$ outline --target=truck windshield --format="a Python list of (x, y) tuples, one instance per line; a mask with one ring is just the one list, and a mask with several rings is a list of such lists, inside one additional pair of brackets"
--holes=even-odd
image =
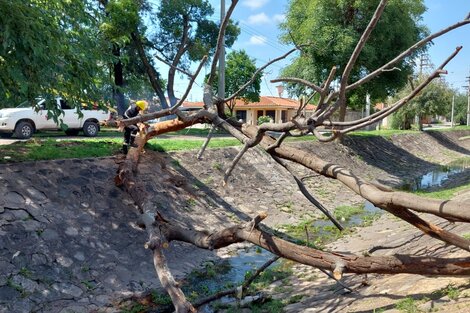
[[(16, 107), (19, 108), (30, 108), (32, 107), (32, 103), (28, 100), (21, 103)], [(44, 104), (45, 100), (43, 99), (36, 99), (36, 106), (41, 108)]]

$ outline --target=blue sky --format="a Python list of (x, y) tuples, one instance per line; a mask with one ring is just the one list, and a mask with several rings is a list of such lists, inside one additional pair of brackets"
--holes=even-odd
[[(288, 5), (288, 0), (240, 0), (232, 18), (238, 21), (241, 29), (241, 34), (232, 48), (237, 50), (242, 49), (246, 50), (249, 55), (256, 60), (258, 66), (262, 66), (270, 60), (283, 54), (292, 48), (280, 43), (278, 25), (283, 19)], [(434, 40), (428, 52), (431, 62), (436, 66), (440, 64), (454, 51), (455, 47), (462, 45), (463, 49), (446, 68), (449, 73), (445, 78), (451, 85), (463, 91), (462, 86), (468, 85), (465, 81), (466, 77), (470, 75), (470, 24)], [(428, 9), (423, 18), (423, 22), (433, 33), (465, 18), (470, 12), (470, 0), (424, 0)], [(276, 78), (282, 67), (289, 63), (289, 58), (271, 66), (266, 70), (261, 86), (261, 95), (278, 95), (274, 84), (270, 83), (271, 79)], [(200, 101), (202, 97), (202, 75), (197, 81), (199, 86), (195, 85), (188, 99), (190, 101)], [(179, 80), (176, 85), (177, 95), (185, 91), (186, 80)], [(216, 11), (214, 18), (219, 18), (220, 12), (220, 0), (210, 0)], [(227, 9), (230, 2), (226, 0)]]

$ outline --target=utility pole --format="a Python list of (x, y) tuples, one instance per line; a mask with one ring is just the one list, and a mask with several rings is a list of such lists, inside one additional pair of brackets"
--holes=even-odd
[[(468, 88), (467, 93), (468, 98), (467, 111), (467, 126), (470, 126), (470, 76), (468, 76), (467, 79), (468, 86), (464, 86), (462, 87)], [(470, 70), (469, 73), (470, 75)]]
[[(464, 86), (462, 87), (467, 88), (467, 98), (468, 96), (467, 103), (467, 126), (470, 126), (470, 76), (467, 77), (467, 80), (468, 86)], [(470, 75), (470, 70), (469, 73)]]
[(454, 127), (454, 115), (455, 99), (455, 95), (453, 95), (452, 98), (451, 116), (451, 127)]
[[(226, 98), (225, 97), (225, 32), (223, 32), (222, 35), (222, 42), (221, 49), (219, 53), (219, 69), (218, 90), (218, 97), (222, 99)], [(220, 24), (221, 26), (225, 16), (225, 0), (221, 0), (221, 5)]]

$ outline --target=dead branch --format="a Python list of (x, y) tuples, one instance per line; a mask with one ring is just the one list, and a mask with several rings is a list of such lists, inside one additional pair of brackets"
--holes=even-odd
[(250, 147), (250, 143), (246, 143), (239, 152), (234, 159), (229, 167), (224, 174), (223, 182), (223, 186), (225, 186), (231, 173), (242, 157)]
[(460, 22), (454, 24), (421, 40), (403, 52), (395, 58), (389, 62), (366, 76), (359, 80), (346, 87), (346, 91), (350, 91), (355, 89), (376, 77), (388, 69), (389, 69), (397, 63), (415, 51), (434, 39), (443, 35), (457, 28), (461, 27), (470, 23), (470, 18), (467, 17), (466, 19)]
[(156, 59), (162, 62), (180, 72), (191, 78), (194, 75), (189, 72), (185, 70), (174, 65), (170, 62), (161, 57), (156, 53), (155, 52), (154, 56)]
[(178, 109), (178, 107), (182, 105), (186, 99), (195, 81), (207, 59), (207, 56), (204, 56), (199, 65), (194, 75), (192, 75), (189, 83), (185, 91), (185, 92), (181, 98), (174, 106), (170, 108), (170, 113), (174, 114), (173, 113)]
[(206, 148), (209, 143), (211, 138), (212, 138), (213, 133), (217, 127), (214, 125), (212, 125), (208, 134), (205, 141), (204, 142), (202, 146), (197, 155), (197, 159), (200, 160), (202, 159), (202, 156)]
[(345, 97), (346, 89), (350, 74), (362, 50), (370, 36), (376, 25), (386, 6), (387, 0), (381, 0), (374, 13), (368, 25), (363, 33), (352, 54), (345, 68), (340, 82), (339, 99), (340, 99), (339, 104), (343, 105), (345, 101)]
[[(382, 119), (396, 111), (415, 97), (428, 85), (436, 78), (438, 78), (441, 74), (448, 73), (444, 69), (445, 66), (459, 53), (463, 46), (458, 46), (455, 50), (438, 68), (419, 85), (414, 89), (412, 91), (409, 95), (398, 101), (387, 110), (378, 111), (384, 113), (378, 114), (367, 120), (362, 119), (355, 122), (353, 126), (339, 131), (342, 134), (353, 131), (374, 123)], [(335, 121), (330, 124), (335, 126)]]
[(166, 222), (159, 221), (158, 225), (168, 242), (175, 240), (186, 242), (204, 249), (217, 249), (234, 243), (246, 241), (261, 247), (281, 257), (314, 267), (334, 271), (337, 278), (344, 273), (356, 273), (360, 274), (371, 273), (385, 273), (389, 274), (398, 273), (445, 275), (470, 275), (470, 261), (469, 257), (457, 258), (415, 257), (406, 255), (384, 256), (370, 256), (364, 257), (331, 252), (327, 252), (299, 245), (286, 241), (259, 229), (259, 222), (267, 216), (261, 213), (251, 221), (247, 223), (211, 232), (188, 229)]
[(321, 87), (316, 85), (315, 84), (308, 81), (307, 80), (294, 77), (284, 77), (280, 78), (274, 79), (270, 81), (271, 83), (282, 82), (298, 83), (308, 87), (319, 93), (320, 93), (323, 91)]
[[(391, 212), (395, 212), (402, 211), (405, 217), (407, 209), (419, 212), (428, 213), (448, 219), (457, 219), (461, 221), (470, 222), (470, 211), (467, 205), (461, 201), (445, 201), (420, 197), (413, 194), (397, 191), (388, 192), (380, 189), (344, 168), (338, 165), (326, 162), (314, 155), (298, 149), (284, 146), (276, 148), (270, 151), (270, 154), (302, 165), (324, 176), (337, 179), (350, 189), (375, 205), (375, 206)], [(470, 241), (442, 229), (436, 226), (413, 217), (406, 216), (408, 222), (436, 238), (445, 242), (452, 244), (465, 250), (470, 251)], [(264, 135), (260, 145), (265, 149), (272, 145), (274, 140)], [(243, 132), (248, 135), (255, 136), (256, 132), (256, 127), (244, 125)]]

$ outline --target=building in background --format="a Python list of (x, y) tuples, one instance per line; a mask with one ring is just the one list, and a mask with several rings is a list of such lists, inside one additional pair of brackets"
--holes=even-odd
[[(267, 116), (271, 118), (272, 122), (277, 123), (282, 123), (291, 120), (294, 115), (296, 115), (299, 107), (299, 101), (297, 100), (287, 98), (268, 96), (260, 96), (260, 101), (256, 102), (246, 103), (242, 100), (237, 100), (234, 109), (234, 114), (237, 120), (253, 125), (257, 125), (258, 118), (262, 116)], [(183, 102), (183, 109), (188, 110), (195, 109), (199, 109), (203, 107), (203, 102)], [(307, 105), (301, 113), (306, 117), (309, 117), (314, 111), (316, 107), (313, 105)]]

